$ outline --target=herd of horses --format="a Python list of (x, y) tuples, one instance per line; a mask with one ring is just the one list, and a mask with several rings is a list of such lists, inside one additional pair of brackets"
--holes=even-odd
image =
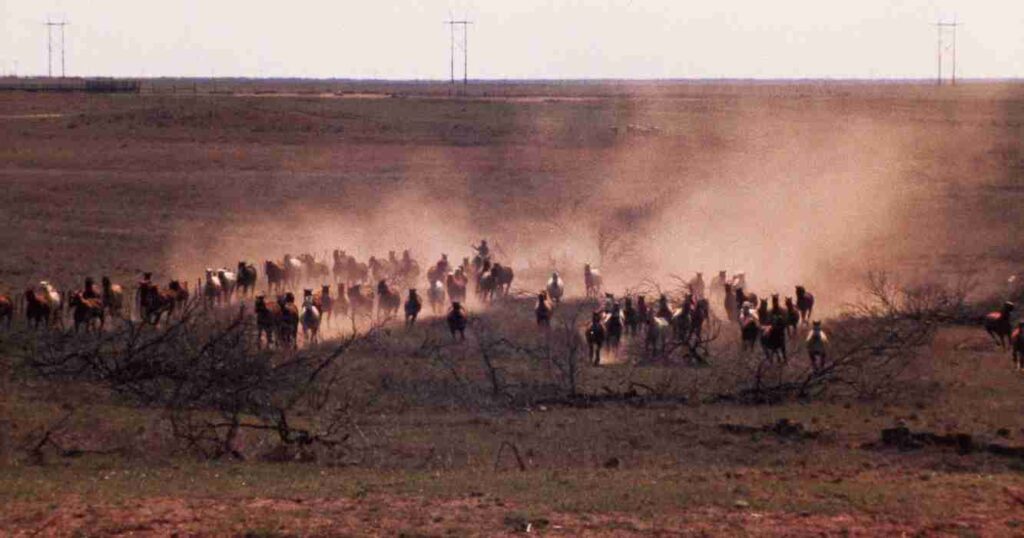
[[(627, 295), (620, 301), (612, 294), (604, 293), (604, 307), (592, 313), (590, 322), (585, 331), (589, 360), (600, 365), (602, 348), (616, 353), (624, 337), (643, 336), (645, 353), (654, 356), (667, 353), (669, 342), (693, 350), (706, 343), (709, 325), (713, 318), (712, 301), (719, 301), (728, 321), (738, 324), (743, 349), (750, 352), (760, 343), (767, 362), (787, 362), (787, 340), (795, 337), (801, 324), (811, 326), (804, 340), (811, 365), (815, 370), (824, 367), (828, 348), (828, 338), (819, 321), (812, 321), (814, 296), (802, 286), (795, 286), (795, 301), (789, 296), (782, 305), (778, 293), (764, 299), (745, 291), (746, 281), (743, 272), (728, 278), (724, 270), (709, 285), (705, 284), (702, 272), (687, 282), (683, 298), (674, 304), (667, 294), (661, 294), (652, 305), (644, 295)], [(561, 302), (565, 291), (564, 279), (555, 271), (548, 280), (545, 289), (538, 293), (535, 314), (538, 326), (549, 329), (555, 307)], [(583, 275), (587, 298), (597, 299), (602, 291), (602, 277), (596, 269), (586, 264)], [(691, 353), (692, 357), (702, 357), (697, 353)]]
[[(162, 287), (153, 281), (151, 273), (144, 273), (129, 301), (124, 287), (103, 276), (98, 287), (90, 276), (81, 289), (63, 293), (47, 280), (25, 290), (19, 298), (0, 294), (0, 323), (10, 327), (16, 313), (23, 312), (27, 325), (34, 329), (66, 326), (66, 313), (75, 331), (102, 332), (108, 317), (130, 319), (134, 306), (142, 323), (156, 325), (183, 310), (192, 298), (208, 308), (250, 301), (256, 313), (259, 345), (297, 347), (300, 328), (307, 343), (318, 342), (321, 326), (336, 317), (394, 319), (403, 313), (406, 325), (414, 325), (426, 304), (434, 315), (443, 315), (453, 338), (464, 339), (468, 321), (465, 305), (471, 289), (481, 305), (510, 296), (515, 273), (510, 266), (492, 260), (484, 242), (475, 255), (454, 266), (445, 254), (426, 270), (426, 302), (416, 288), (424, 274), (408, 250), (361, 262), (341, 249), (333, 250), (328, 264), (310, 253), (263, 261), (268, 296), (257, 292), (259, 272), (254, 264), (240, 260), (234, 270), (208, 268), (191, 292), (188, 281), (172, 280)], [(830, 343), (820, 321), (812, 319), (816, 298), (802, 286), (795, 286), (793, 296), (781, 299), (779, 293), (763, 297), (748, 291), (743, 272), (729, 277), (722, 271), (706, 285), (700, 272), (686, 284), (682, 297), (674, 301), (663, 293), (652, 303), (643, 295), (629, 295), (619, 298), (604, 292), (601, 271), (586, 264), (582, 276), (586, 298), (598, 304), (583, 330), (592, 362), (600, 365), (602, 349), (616, 352), (624, 337), (642, 337), (646, 354), (665, 354), (670, 344), (693, 349), (706, 343), (709, 326), (717, 311), (737, 327), (742, 350), (750, 352), (760, 345), (766, 362), (788, 362), (787, 342), (797, 337), (801, 327), (806, 327), (805, 348), (812, 369), (824, 368)], [(984, 328), (998, 345), (1011, 351), (1015, 368), (1024, 370), (1024, 321), (1013, 322), (1014, 303), (1008, 302), (984, 318)], [(565, 298), (565, 279), (554, 271), (536, 297), (535, 318), (540, 329), (550, 329), (555, 312)], [(302, 289), (301, 299), (289, 290)]]
[[(125, 288), (104, 275), (100, 288), (89, 276), (81, 289), (62, 292), (46, 280), (26, 290), (18, 298), (0, 294), (0, 322), (10, 327), (16, 313), (23, 312), (28, 326), (34, 329), (65, 328), (68, 315), (74, 322), (74, 331), (101, 332), (109, 318), (132, 319), (133, 306), (143, 324), (157, 325), (184, 311), (190, 300), (196, 300), (207, 309), (250, 301), (256, 312), (259, 345), (297, 347), (299, 329), (308, 343), (318, 342), (321, 325), (337, 317), (389, 319), (395, 318), (403, 308), (407, 325), (415, 324), (424, 305), (416, 286), (422, 276), (420, 266), (407, 249), (399, 258), (393, 250), (384, 258), (371, 257), (363, 263), (339, 248), (331, 253), (332, 265), (312, 254), (286, 255), (280, 260), (265, 260), (263, 265), (267, 294), (257, 294), (259, 272), (255, 264), (240, 260), (234, 270), (208, 268), (190, 291), (188, 280), (170, 280), (165, 287), (154, 283), (151, 272), (144, 273), (136, 285), (134, 297), (126, 299)], [(427, 304), (434, 314), (446, 312), (453, 336), (464, 337), (467, 323), (464, 305), (471, 289), (482, 304), (510, 295), (514, 276), (512, 268), (492, 260), (484, 242), (483, 250), (454, 267), (445, 255), (427, 271)], [(290, 290), (302, 289), (301, 300)], [(403, 301), (402, 288), (409, 289)]]

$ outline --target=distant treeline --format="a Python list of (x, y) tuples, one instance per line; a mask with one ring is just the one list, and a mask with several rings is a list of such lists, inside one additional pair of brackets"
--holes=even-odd
[(58, 92), (128, 93), (140, 93), (142, 88), (142, 81), (135, 79), (96, 78), (31, 78), (9, 77), (0, 79), (0, 91)]

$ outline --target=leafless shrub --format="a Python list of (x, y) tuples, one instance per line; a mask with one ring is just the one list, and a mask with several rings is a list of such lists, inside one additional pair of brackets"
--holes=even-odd
[[(371, 341), (378, 327), (374, 326), (362, 333), (355, 332), (329, 346), (273, 351), (258, 348), (253, 317), (242, 308), (236, 312), (205, 309), (193, 302), (160, 328), (129, 322), (114, 331), (94, 337), (68, 339), (59, 335), (39, 340), (25, 360), (42, 376), (95, 380), (142, 405), (164, 409), (175, 437), (183, 441), (189, 451), (208, 458), (244, 457), (237, 443), (241, 430), (274, 432), (281, 445), (339, 447), (346, 437), (343, 400), (334, 395), (339, 379), (339, 359), (354, 345)], [(294, 422), (292, 412), (299, 408), (312, 413), (312, 418)]]

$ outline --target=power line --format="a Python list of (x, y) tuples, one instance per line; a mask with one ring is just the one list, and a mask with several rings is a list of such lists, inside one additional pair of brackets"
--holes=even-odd
[(60, 48), (61, 78), (66, 77), (65, 49), (65, 27), (71, 23), (64, 21), (55, 22), (48, 19), (44, 24), (47, 28), (47, 44), (48, 62), (47, 77), (53, 77), (53, 28), (58, 27), (60, 30)]
[[(935, 24), (937, 31), (937, 85), (943, 85), (943, 66), (944, 60), (948, 51), (951, 62), (951, 84), (956, 85), (957, 67), (957, 50), (956, 46), (957, 28), (962, 25), (954, 18), (954, 22), (943, 22), (940, 18)], [(951, 42), (948, 46), (944, 41), (947, 34), (951, 36)]]
[(464, 88), (468, 86), (468, 26), (474, 23), (470, 20), (457, 20), (451, 19), (445, 22), (450, 28), (450, 80), (451, 88), (454, 89), (455, 85), (455, 50), (456, 46), (455, 41), (455, 29), (457, 25), (461, 25), (463, 30), (462, 42), (463, 62), (463, 84)]

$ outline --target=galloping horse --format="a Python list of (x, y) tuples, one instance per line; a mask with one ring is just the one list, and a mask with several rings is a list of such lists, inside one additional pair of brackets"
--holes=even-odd
[(547, 295), (556, 305), (559, 304), (564, 294), (564, 284), (557, 271), (553, 272), (547, 283), (546, 288)]
[(72, 315), (74, 323), (74, 329), (77, 334), (81, 326), (85, 326), (86, 334), (93, 331), (102, 332), (105, 321), (105, 312), (102, 301), (97, 298), (86, 298), (83, 292), (76, 292), (69, 301), (69, 305), (72, 310)]
[(422, 308), (422, 302), (415, 288), (411, 288), (404, 306), (405, 319), (407, 326), (413, 326)]
[(813, 295), (807, 292), (804, 286), (796, 286), (795, 290), (796, 296), (796, 305), (800, 315), (801, 321), (805, 324), (809, 323), (812, 315), (815, 301)]
[(598, 298), (600, 295), (603, 282), (603, 279), (598, 270), (592, 268), (590, 264), (585, 264), (584, 271), (584, 278), (586, 294), (586, 298)]
[(1003, 304), (1002, 308), (998, 311), (987, 314), (984, 319), (984, 327), (986, 331), (1001, 348), (1005, 348), (1011, 334), (1011, 322), (1010, 318), (1015, 307), (1014, 303), (1008, 301)]
[(242, 297), (255, 293), (258, 276), (256, 267), (243, 261), (239, 261), (237, 268), (237, 284)]
[(304, 297), (301, 320), (304, 341), (313, 345), (319, 341), (319, 331), (322, 317), (320, 309), (314, 303), (312, 295), (308, 294)]
[(102, 302), (107, 312), (112, 316), (116, 316), (121, 317), (124, 305), (124, 294), (122, 286), (112, 283), (108, 276), (102, 276), (101, 281), (102, 289), (101, 294)]
[(787, 360), (786, 343), (786, 324), (784, 319), (780, 317), (776, 317), (771, 320), (769, 325), (761, 328), (760, 338), (762, 347), (765, 354), (765, 360), (770, 362), (776, 358), (780, 359), (784, 364)]
[(397, 316), (399, 310), (402, 305), (401, 297), (399, 293), (391, 290), (386, 280), (380, 280), (377, 286), (378, 302), (378, 316), (383, 315), (387, 317)]
[(604, 323), (607, 344), (608, 348), (614, 352), (618, 350), (625, 325), (620, 307), (617, 303), (612, 306), (611, 312), (607, 314), (607, 318)]
[(268, 288), (271, 292), (280, 292), (287, 283), (287, 277), (285, 268), (270, 260), (266, 260), (264, 265)]
[(827, 335), (822, 329), (820, 321), (814, 321), (811, 330), (806, 339), (806, 347), (809, 359), (813, 370), (817, 371), (824, 367), (827, 357), (829, 341)]
[(257, 320), (257, 348), (261, 347), (261, 342), (265, 336), (267, 347), (273, 346), (274, 336), (279, 330), (279, 326), (281, 322), (282, 310), (281, 306), (276, 302), (267, 302), (264, 295), (258, 295), (255, 299), (254, 303)]
[(592, 361), (595, 366), (600, 365), (600, 353), (606, 338), (606, 332), (601, 320), (601, 312), (594, 312), (592, 315), (592, 320), (590, 325), (585, 334), (586, 341), (588, 345), (588, 358)]
[(453, 338), (455, 340), (457, 334), (464, 342), (465, 338), (465, 331), (468, 324), (468, 320), (463, 307), (460, 302), (453, 302), (450, 310), (447, 316), (446, 321)]
[(428, 299), (432, 312), (436, 315), (443, 309), (445, 301), (446, 291), (444, 283), (440, 280), (431, 280), (427, 291)]
[(537, 305), (535, 308), (535, 315), (538, 326), (545, 328), (550, 328), (551, 316), (553, 309), (549, 300), (546, 292), (542, 291), (537, 295)]

